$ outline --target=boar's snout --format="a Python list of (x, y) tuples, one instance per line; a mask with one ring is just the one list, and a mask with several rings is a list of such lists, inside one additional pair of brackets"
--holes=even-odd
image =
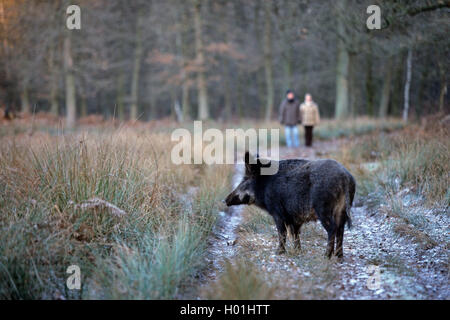
[(223, 201), (228, 207), (234, 205), (238, 204), (236, 203), (238, 199), (237, 199), (238, 197), (236, 196), (234, 191), (230, 193)]
[(240, 186), (239, 186), (232, 192), (226, 197), (225, 202), (227, 206), (240, 205), (246, 204), (249, 205), (254, 203), (255, 201), (254, 197), (253, 192), (249, 192), (251, 191), (242, 187), (246, 185), (241, 184)]
[(249, 202), (249, 197), (250, 196), (241, 194), (238, 189), (237, 189), (232, 192), (226, 197), (225, 202), (228, 207), (231, 206), (237, 205), (248, 204)]

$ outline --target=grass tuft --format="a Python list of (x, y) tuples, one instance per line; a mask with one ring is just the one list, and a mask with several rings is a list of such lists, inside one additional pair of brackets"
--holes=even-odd
[(226, 261), (224, 267), (224, 272), (221, 274), (219, 279), (207, 291), (206, 296), (210, 299), (239, 300), (259, 300), (274, 299), (276, 288), (269, 285), (268, 282), (258, 270), (257, 266), (250, 261), (241, 259), (233, 262)]
[[(192, 281), (203, 266), (202, 262), (206, 251), (206, 241), (217, 219), (218, 200), (223, 198), (231, 168), (223, 166), (218, 169), (212, 166), (201, 170), (194, 166), (175, 166), (170, 159), (170, 136), (156, 132), (142, 133), (132, 130), (114, 132), (93, 132), (55, 137), (42, 133), (3, 140), (0, 147), (0, 259), (0, 299), (112, 298), (163, 299), (181, 297), (184, 283)], [(82, 290), (68, 290), (65, 284), (68, 276), (66, 269), (73, 264), (81, 266)]]

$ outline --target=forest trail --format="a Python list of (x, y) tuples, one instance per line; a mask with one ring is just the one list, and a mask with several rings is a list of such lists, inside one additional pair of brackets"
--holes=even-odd
[[(345, 231), (344, 244), (344, 263), (338, 263), (334, 258), (330, 261), (323, 256), (326, 244), (326, 234), (319, 222), (304, 225), (301, 234), (302, 248), (300, 252), (295, 252), (288, 240), (288, 253), (284, 255), (276, 255), (277, 235), (273, 222), (267, 230), (260, 232), (248, 232), (241, 226), (246, 223), (245, 210), (249, 210), (251, 215), (257, 210), (242, 206), (232, 208), (227, 214), (221, 212), (221, 220), (216, 230), (210, 252), (210, 269), (203, 287), (209, 286), (209, 281), (215, 281), (223, 270), (223, 261), (241, 258), (249, 259), (265, 276), (266, 281), (278, 283), (274, 298), (285, 299), (450, 299), (448, 251), (449, 234), (445, 227), (449, 225), (448, 215), (441, 214), (422, 208), (420, 214), (436, 228), (434, 246), (426, 247), (394, 231), (396, 217), (389, 216), (383, 209), (384, 203), (375, 209), (368, 206), (370, 199), (360, 199), (356, 197), (352, 210), (353, 228)], [(295, 149), (280, 148), (280, 159), (295, 158), (317, 159), (329, 157), (344, 144), (349, 142), (348, 137), (339, 140), (317, 141), (312, 148), (302, 147)], [(233, 188), (240, 181), (244, 168), (237, 166), (233, 181)], [(407, 206), (414, 206), (419, 200), (409, 198)]]
[[(218, 221), (211, 235), (208, 240), (208, 250), (206, 260), (207, 265), (200, 279), (199, 285), (194, 290), (187, 290), (187, 294), (182, 298), (191, 299), (202, 299), (204, 294), (210, 288), (211, 284), (218, 280), (224, 270), (225, 262), (234, 260), (237, 255), (238, 228), (242, 222), (242, 212), (245, 206), (236, 206), (225, 208), (224, 206), (224, 211), (220, 211)], [(243, 165), (236, 164), (231, 183), (232, 185), (230, 189), (237, 187), (241, 181), (245, 169)]]

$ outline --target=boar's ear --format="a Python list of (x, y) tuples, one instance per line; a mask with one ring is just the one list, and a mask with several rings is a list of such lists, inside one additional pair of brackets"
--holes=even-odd
[(247, 151), (246, 152), (244, 158), (245, 165), (246, 171), (246, 175), (257, 175), (259, 172), (260, 162), (252, 155)]
[(271, 167), (271, 160), (269, 159), (260, 158), (258, 154), (257, 158), (257, 162), (259, 166), (259, 167), (268, 168), (266, 167)]
[(251, 155), (249, 151), (247, 151), (245, 152), (244, 161), (246, 165), (249, 164), (256, 164), (257, 162), (257, 158), (255, 158), (252, 154)]
[(244, 157), (244, 161), (246, 165), (249, 164), (250, 156), (250, 155), (249, 151), (246, 151)]

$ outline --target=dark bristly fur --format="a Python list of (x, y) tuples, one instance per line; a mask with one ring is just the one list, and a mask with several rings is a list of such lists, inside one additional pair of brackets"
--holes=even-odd
[[(279, 165), (279, 172), (273, 175), (261, 175), (261, 167), (271, 165), (262, 163), (257, 159), (251, 159), (248, 151), (245, 156), (246, 171), (242, 181), (237, 188), (228, 195), (225, 201), (228, 206), (246, 204), (254, 204), (268, 212), (274, 219), (279, 235), (279, 252), (285, 252), (287, 227), (294, 236), (295, 245), (300, 248), (300, 229), (303, 223), (318, 219), (326, 230), (328, 234), (327, 256), (331, 257), (335, 251), (336, 256), (343, 258), (343, 251), (342, 247), (345, 223), (351, 228), (350, 212), (355, 192), (355, 180), (345, 167), (336, 161), (327, 159), (321, 160), (308, 160), (300, 159), (280, 160)], [(334, 249), (336, 239), (336, 251)]]

